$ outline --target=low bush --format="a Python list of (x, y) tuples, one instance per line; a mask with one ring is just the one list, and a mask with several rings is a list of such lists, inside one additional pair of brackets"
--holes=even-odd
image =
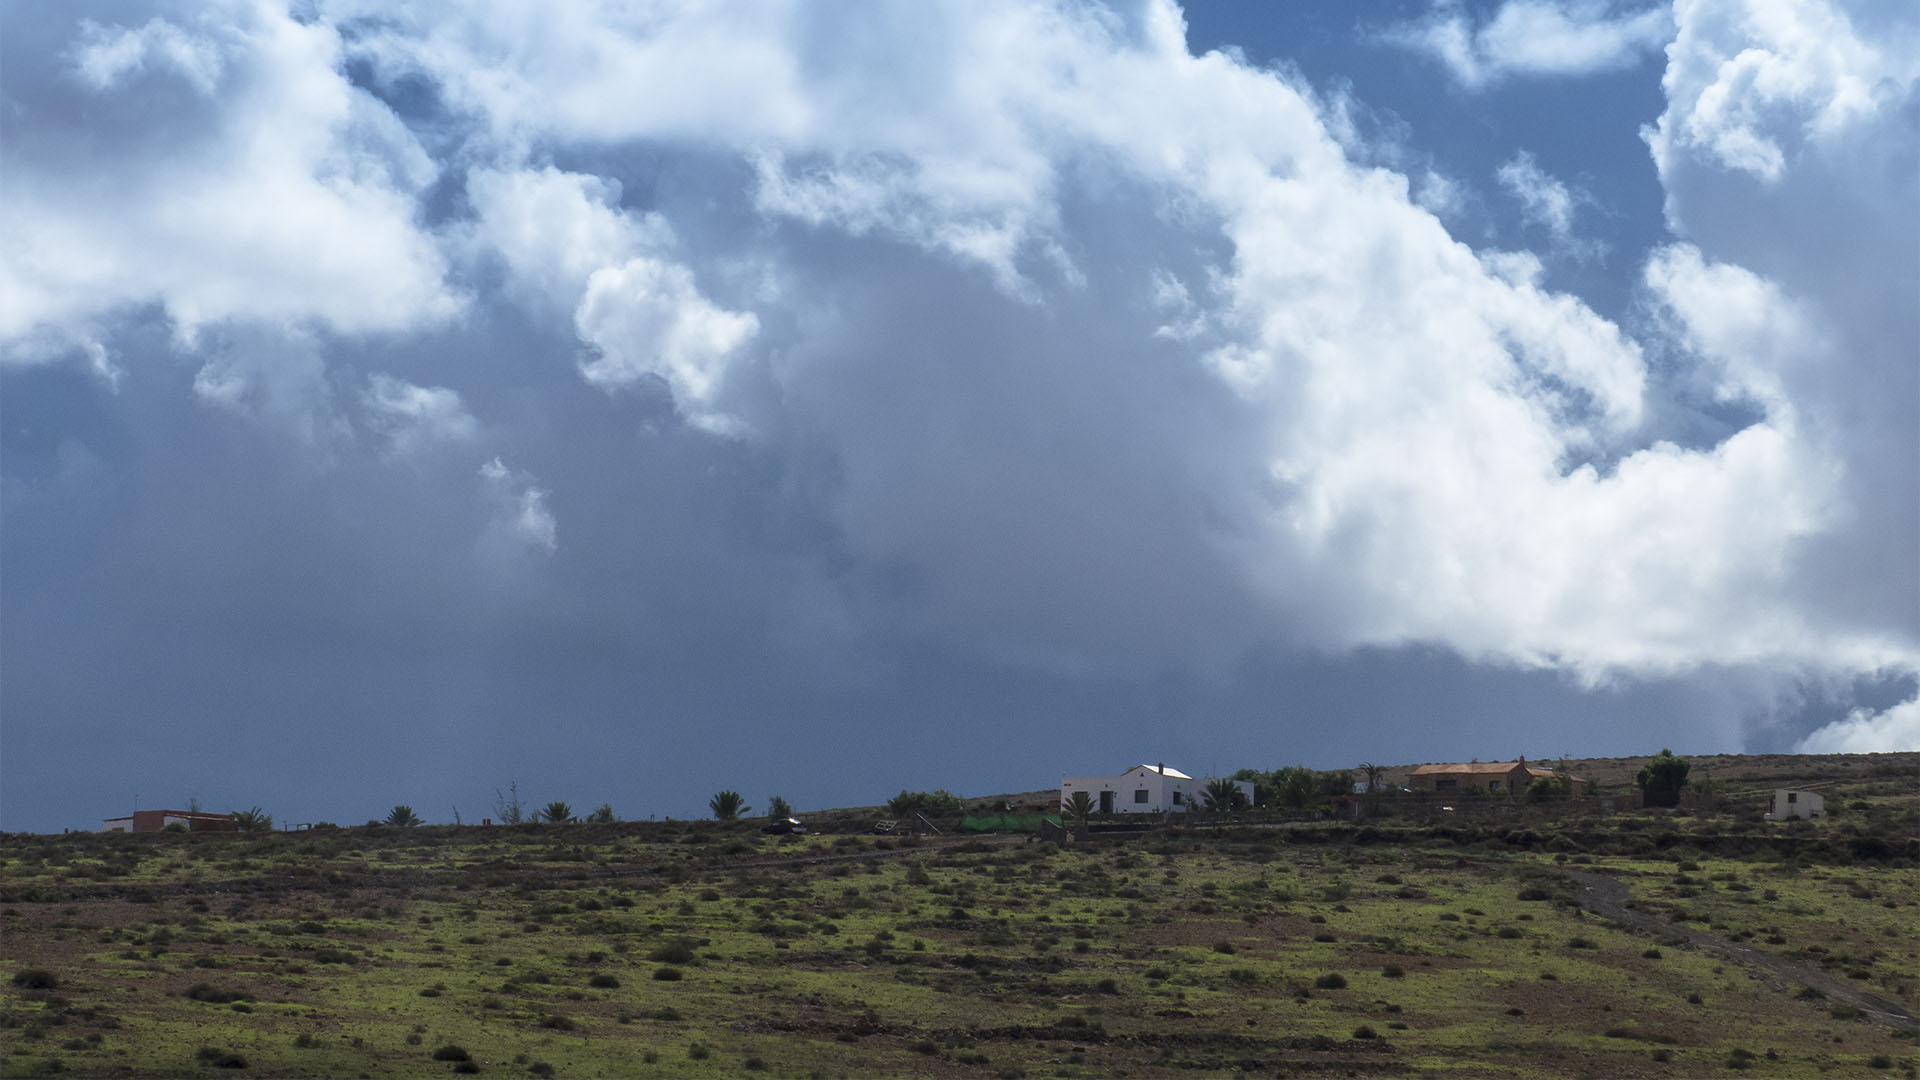
[(11, 980), (12, 986), (32, 990), (47, 990), (55, 988), (58, 984), (57, 978), (51, 973), (43, 969), (29, 968), (15, 973)]
[(676, 967), (664, 966), (655, 970), (652, 975), (654, 981), (680, 981), (683, 977), (682, 971)]
[(695, 959), (692, 942), (682, 938), (677, 938), (664, 943), (652, 951), (648, 958), (653, 961), (668, 964), (689, 964)]
[(1320, 975), (1314, 980), (1314, 987), (1320, 989), (1344, 989), (1349, 984), (1342, 974), (1336, 972)]
[(204, 1064), (219, 1068), (245, 1069), (248, 1065), (247, 1058), (235, 1052), (211, 1046), (201, 1048), (196, 1055), (196, 1059)]
[(604, 989), (617, 989), (621, 985), (619, 979), (613, 975), (601, 973), (591, 976), (588, 981), (589, 987)]
[(218, 989), (206, 983), (198, 983), (188, 989), (184, 995), (190, 999), (215, 1004), (227, 1004), (254, 1000), (251, 995), (243, 991)]
[(456, 1044), (445, 1044), (435, 1049), (431, 1055), (432, 1060), (451, 1062), (461, 1062), (471, 1060), (471, 1055), (467, 1050)]

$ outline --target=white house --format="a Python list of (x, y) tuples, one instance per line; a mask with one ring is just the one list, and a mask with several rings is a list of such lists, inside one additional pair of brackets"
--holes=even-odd
[(1810, 819), (1824, 818), (1824, 797), (1818, 793), (1800, 790), (1776, 789), (1770, 798), (1766, 819), (1777, 821), (1799, 818)]
[[(1064, 777), (1061, 786), (1062, 806), (1066, 805), (1076, 791), (1086, 791), (1091, 797), (1096, 811), (1103, 814), (1184, 812), (1190, 808), (1205, 808), (1205, 791), (1212, 778), (1196, 778), (1161, 764), (1155, 765), (1137, 765), (1116, 776)], [(1248, 781), (1232, 781), (1252, 806), (1255, 787)]]

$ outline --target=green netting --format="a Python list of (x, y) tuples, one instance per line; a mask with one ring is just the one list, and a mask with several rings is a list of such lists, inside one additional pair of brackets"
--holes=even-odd
[(970, 815), (963, 817), (958, 828), (962, 832), (984, 833), (989, 832), (1039, 832), (1044, 822), (1060, 828), (1062, 824), (1061, 817), (1038, 814), (1003, 814), (979, 817)]

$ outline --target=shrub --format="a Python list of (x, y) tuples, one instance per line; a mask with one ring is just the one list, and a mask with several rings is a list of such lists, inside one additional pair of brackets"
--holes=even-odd
[(1518, 939), (1522, 937), (1522, 931), (1516, 927), (1508, 926), (1503, 926), (1495, 933), (1498, 938), (1510, 940), (1514, 939)]
[(480, 1066), (474, 1061), (468, 1060), (456, 1063), (451, 1071), (456, 1074), (476, 1074), (481, 1071)]
[(527, 1068), (530, 1074), (537, 1077), (550, 1078), (555, 1075), (556, 1071), (554, 1066), (544, 1061), (532, 1062)]
[(1651, 947), (1643, 951), (1642, 957), (1648, 959), (1661, 959), (1663, 955), (1660, 949), (1656, 947)]
[(1591, 940), (1582, 936), (1576, 936), (1568, 940), (1568, 947), (1578, 949), (1598, 949), (1597, 944)]
[(683, 977), (682, 971), (676, 967), (668, 966), (663, 966), (653, 971), (652, 978), (656, 981), (680, 981)]
[(253, 1000), (251, 995), (241, 991), (218, 989), (206, 983), (198, 983), (187, 990), (184, 995), (190, 999), (215, 1004), (226, 1004)]
[(1535, 886), (1530, 886), (1520, 890), (1516, 897), (1522, 901), (1547, 901), (1552, 899), (1552, 895), (1548, 890)]
[(355, 961), (353, 954), (344, 950), (332, 948), (325, 948), (317, 951), (312, 958), (316, 963), (324, 963), (352, 965)]
[(468, 1061), (472, 1059), (469, 1052), (456, 1044), (446, 1044), (435, 1049), (431, 1055), (432, 1060), (452, 1062)]
[(537, 1026), (546, 1029), (565, 1031), (575, 1030), (576, 1024), (570, 1018), (557, 1014), (549, 1014), (542, 1017)]
[(605, 989), (617, 989), (621, 985), (619, 979), (613, 975), (601, 973), (591, 976), (588, 981), (589, 987)]
[(18, 971), (11, 979), (12, 985), (25, 989), (36, 990), (49, 990), (58, 986), (58, 981), (54, 975), (44, 969), (31, 968)]
[(1395, 979), (1404, 978), (1405, 974), (1405, 970), (1400, 966), (1396, 964), (1388, 964), (1382, 967), (1381, 973), (1384, 978)]
[(1228, 955), (1234, 955), (1237, 951), (1235, 946), (1231, 942), (1221, 941), (1213, 945), (1213, 950), (1217, 953)]
[(695, 959), (691, 942), (683, 938), (678, 938), (667, 942), (658, 947), (649, 954), (649, 959), (656, 962), (668, 964), (689, 964)]
[(1321, 975), (1315, 979), (1314, 986), (1319, 989), (1343, 989), (1347, 987), (1347, 980), (1338, 972)]
[(688, 1057), (693, 1060), (705, 1060), (710, 1056), (711, 1050), (702, 1043), (696, 1042), (690, 1045), (688, 1049)]
[(245, 1057), (237, 1053), (215, 1047), (203, 1047), (196, 1053), (196, 1059), (205, 1064), (220, 1068), (242, 1069), (247, 1067), (248, 1063)]
[(1352, 1037), (1357, 1040), (1370, 1040), (1378, 1038), (1377, 1032), (1368, 1025), (1363, 1024), (1355, 1028), (1352, 1033)]

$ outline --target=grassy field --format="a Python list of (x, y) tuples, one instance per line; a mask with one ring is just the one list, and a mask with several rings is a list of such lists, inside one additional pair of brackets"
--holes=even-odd
[[(1169, 828), (1130, 841), (1057, 845), (1007, 838), (858, 836), (859, 817), (814, 819), (849, 831), (800, 838), (764, 837), (748, 822), (342, 830), (275, 834), (4, 836), (1, 899), (0, 1067), (5, 1075), (160, 1076), (755, 1076), (1095, 1077), (1189, 1075), (1486, 1076), (1915, 1076), (1915, 1034), (1904, 1021), (1847, 1003), (1874, 1000), (1912, 1016), (1920, 980), (1920, 888), (1912, 783), (1904, 793), (1835, 792), (1864, 809), (1822, 825), (1753, 823), (1740, 813), (1557, 819), (1549, 813), (1432, 825), (1395, 821)], [(1583, 909), (1581, 881), (1620, 882), (1639, 927)]]

